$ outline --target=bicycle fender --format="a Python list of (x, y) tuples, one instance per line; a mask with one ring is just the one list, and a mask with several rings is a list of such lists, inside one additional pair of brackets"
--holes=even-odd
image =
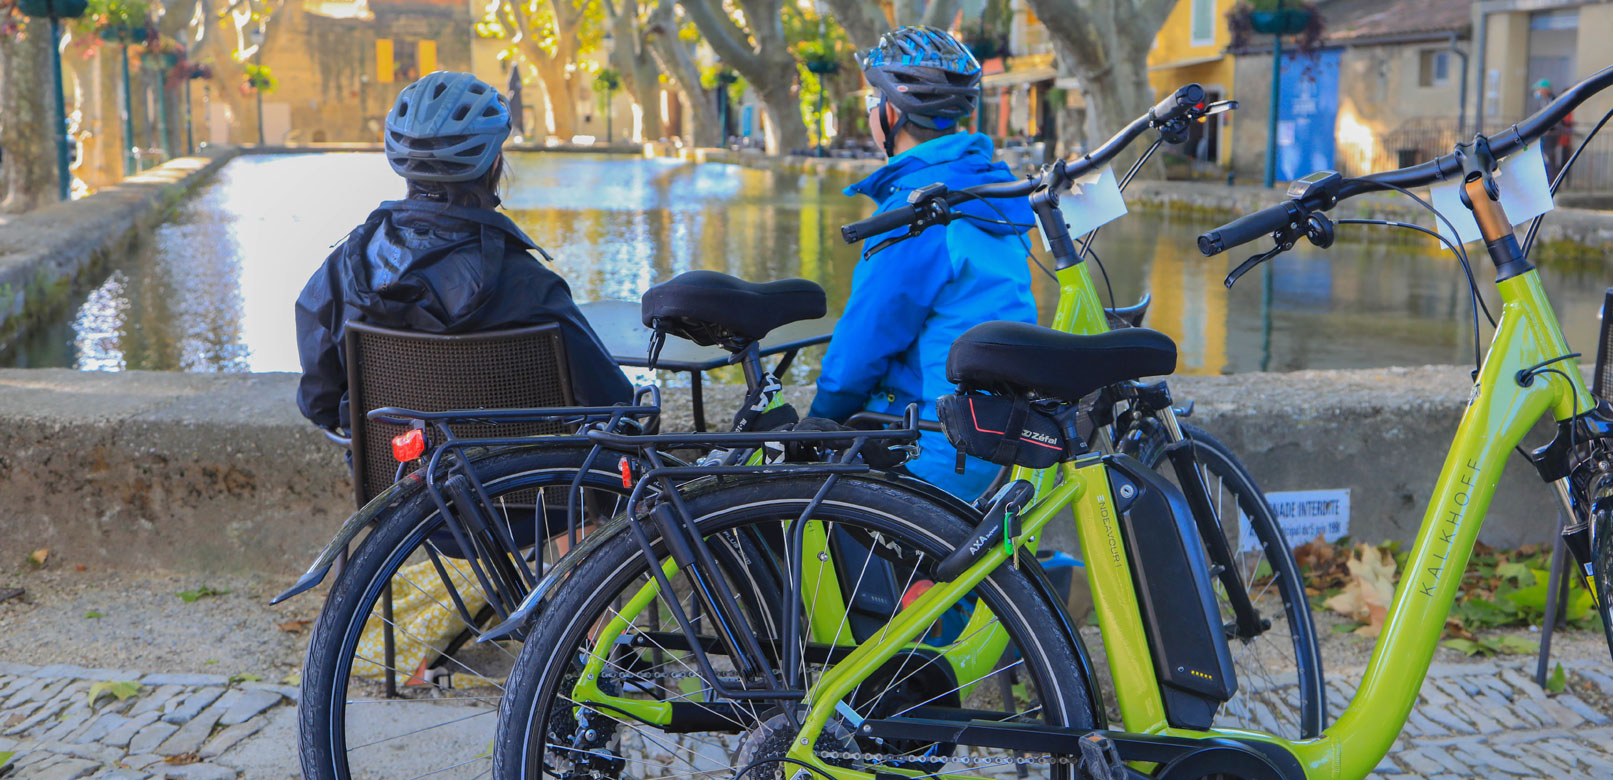
[(321, 582), (340, 553), (348, 548), (352, 541), (381, 514), (424, 487), (424, 478), (418, 471), (408, 475), (379, 494), (342, 524), (332, 539), (320, 552), (305, 572), (294, 585), (272, 599), (269, 604), (279, 604), (316, 586)]
[(610, 521), (585, 536), (559, 560), (545, 568), (545, 574), (506, 620), (480, 635), (476, 641), (480, 643), (500, 639), (524, 630), (542, 608), (552, 591), (569, 577), (570, 573), (594, 551), (616, 537), (629, 530), (631, 521), (624, 515)]

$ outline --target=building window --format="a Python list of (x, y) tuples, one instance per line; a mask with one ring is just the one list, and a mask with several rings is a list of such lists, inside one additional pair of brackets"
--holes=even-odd
[(1419, 86), (1424, 88), (1445, 86), (1449, 84), (1450, 78), (1449, 70), (1450, 54), (1449, 50), (1424, 50), (1420, 52), (1419, 73)]
[(1190, 44), (1194, 46), (1212, 45), (1215, 39), (1216, 17), (1216, 0), (1191, 0), (1191, 39)]
[(395, 63), (394, 52), (394, 42), (390, 39), (381, 38), (376, 40), (376, 47), (377, 79), (378, 83), (393, 83)]

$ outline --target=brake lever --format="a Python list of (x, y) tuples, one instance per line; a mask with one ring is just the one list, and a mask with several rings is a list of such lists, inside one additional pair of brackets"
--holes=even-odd
[(1305, 238), (1312, 244), (1320, 248), (1328, 248), (1334, 243), (1335, 237), (1334, 223), (1320, 211), (1308, 214), (1303, 222), (1297, 223), (1297, 227), (1285, 227), (1272, 234), (1276, 244), (1272, 249), (1262, 254), (1251, 257), (1228, 274), (1224, 282), (1226, 288), (1230, 289), (1240, 277), (1257, 266), (1293, 248), (1301, 237)]
[(1228, 274), (1224, 281), (1225, 288), (1231, 289), (1240, 277), (1257, 266), (1292, 248), (1294, 242), (1288, 241), (1278, 244), (1266, 252), (1249, 258)]
[(918, 232), (910, 232), (903, 235), (895, 236), (884, 239), (863, 255), (864, 259), (870, 258), (884, 249), (913, 237)]

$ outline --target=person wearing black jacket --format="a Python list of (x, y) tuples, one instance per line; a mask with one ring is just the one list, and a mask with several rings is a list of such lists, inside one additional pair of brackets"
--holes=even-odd
[(393, 169), (408, 181), (406, 200), (384, 202), (339, 244), (310, 279), (296, 301), (295, 319), (302, 372), (297, 395), (300, 412), (315, 424), (328, 429), (349, 429), (346, 362), (343, 352), (345, 322), (360, 321), (387, 327), (437, 333), (465, 333), (555, 322), (561, 326), (576, 401), (587, 406), (630, 402), (633, 388), (574, 303), (565, 280), (528, 252), (549, 256), (496, 208), (503, 163), (501, 145), (511, 129), (508, 106), (497, 90), (466, 73), (435, 72), (403, 89), (386, 121), (386, 156)]

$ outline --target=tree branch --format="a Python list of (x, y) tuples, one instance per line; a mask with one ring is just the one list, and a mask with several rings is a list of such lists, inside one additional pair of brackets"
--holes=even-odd
[(925, 25), (942, 29), (950, 28), (959, 11), (961, 0), (930, 0), (924, 11), (921, 22)]
[(748, 42), (748, 37), (728, 16), (722, 8), (719, 0), (678, 0), (713, 50), (723, 60), (741, 72), (760, 70), (760, 60)]
[(859, 52), (866, 51), (876, 46), (881, 35), (890, 28), (888, 21), (877, 5), (867, 0), (826, 0), (826, 4)]

